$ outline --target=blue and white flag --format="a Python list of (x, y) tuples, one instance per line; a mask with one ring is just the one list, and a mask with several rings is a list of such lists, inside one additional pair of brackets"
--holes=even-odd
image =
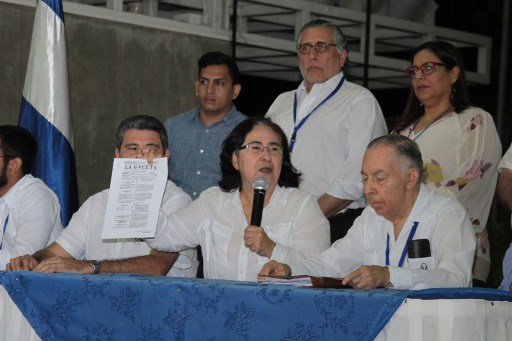
[(72, 215), (78, 208), (77, 184), (72, 132), (69, 107), (68, 79), (66, 49), (64, 27), (64, 15), (61, 0), (39, 0), (36, 9), (30, 51), (24, 87), (19, 120), (19, 125), (31, 131), (38, 143), (38, 151), (33, 171), (33, 175), (40, 178), (57, 194), (61, 207), (61, 216), (62, 224), (66, 227)]

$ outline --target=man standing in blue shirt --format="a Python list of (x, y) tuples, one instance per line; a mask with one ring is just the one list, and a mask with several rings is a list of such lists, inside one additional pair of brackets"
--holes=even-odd
[[(194, 109), (168, 118), (164, 124), (168, 134), (170, 153), (173, 157), (169, 161), (169, 168), (170, 180), (185, 191), (193, 200), (197, 198), (203, 190), (216, 185), (221, 178), (220, 161), (221, 146), (223, 141), (238, 123), (244, 120), (246, 116), (239, 112), (233, 104), (233, 100), (237, 98), (241, 90), (239, 82), (239, 70), (235, 61), (230, 57), (220, 52), (206, 52), (198, 61), (198, 78), (195, 82), (195, 94), (199, 100), (199, 106)], [(202, 262), (200, 248), (198, 254), (200, 263), (197, 276), (202, 278)]]
[(235, 126), (246, 118), (233, 104), (233, 100), (237, 98), (241, 90), (238, 67), (232, 58), (220, 52), (207, 52), (198, 61), (198, 78), (195, 82), (195, 94), (199, 100), (199, 107), (181, 114), (170, 117), (164, 122), (169, 138), (169, 146), (172, 157), (169, 163), (170, 179), (191, 196), (192, 200), (196, 199), (202, 191), (217, 184), (221, 177), (220, 162), (219, 158), (222, 143)]

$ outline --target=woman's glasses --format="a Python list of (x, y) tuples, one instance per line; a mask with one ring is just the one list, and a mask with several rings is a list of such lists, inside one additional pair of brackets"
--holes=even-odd
[(419, 66), (412, 66), (405, 69), (405, 71), (408, 77), (413, 78), (421, 71), (422, 75), (427, 75), (431, 74), (436, 70), (436, 66), (446, 66), (442, 63), (438, 62), (427, 62), (425, 63), (424, 63)]

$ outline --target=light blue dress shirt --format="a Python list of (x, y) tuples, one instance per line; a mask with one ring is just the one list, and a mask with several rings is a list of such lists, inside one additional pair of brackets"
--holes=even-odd
[(503, 261), (503, 275), (504, 277), (502, 282), (498, 289), (506, 290), (508, 291), (512, 291), (512, 243), (505, 254)]
[(234, 105), (229, 113), (220, 121), (208, 127), (199, 120), (199, 107), (181, 114), (173, 116), (167, 119), (164, 124), (168, 134), (170, 151), (169, 170), (169, 179), (191, 196), (192, 200), (196, 199), (203, 190), (216, 185), (221, 178), (220, 157), (222, 143), (236, 125), (248, 117), (240, 113)]

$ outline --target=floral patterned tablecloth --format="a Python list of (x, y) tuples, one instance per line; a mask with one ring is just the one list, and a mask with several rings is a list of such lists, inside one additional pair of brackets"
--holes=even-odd
[(0, 272), (0, 282), (42, 340), (289, 340), (372, 340), (386, 324), (397, 309), (407, 297), (434, 299), (442, 297), (459, 298), (470, 297), (512, 301), (512, 294), (499, 290), (459, 289), (436, 289), (412, 291), (381, 289), (366, 291), (347, 289), (323, 289), (273, 285), (261, 285), (257, 283), (215, 280), (154, 277), (127, 274), (107, 275), (44, 274), (28, 272)]

